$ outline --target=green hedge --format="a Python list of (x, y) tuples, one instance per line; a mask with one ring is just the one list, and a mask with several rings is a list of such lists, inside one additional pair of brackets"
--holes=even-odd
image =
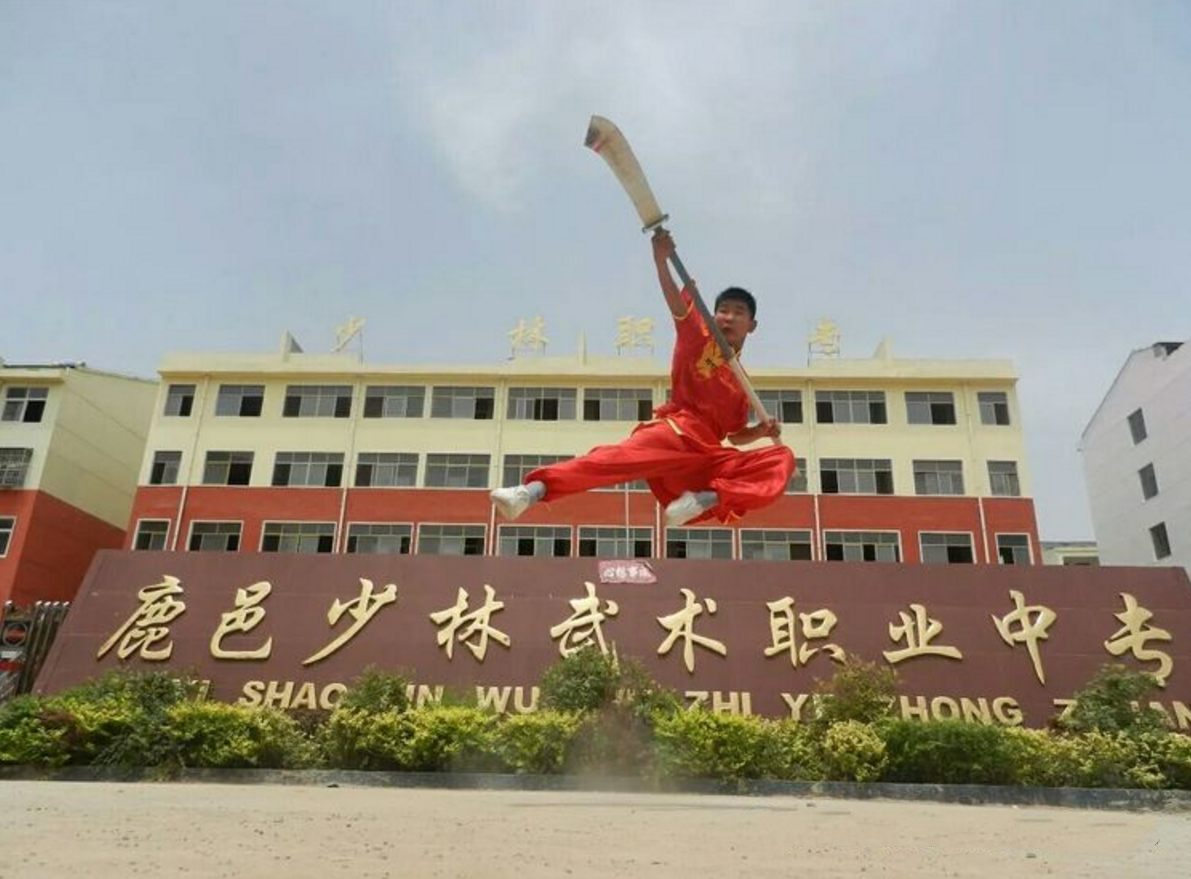
[(851, 664), (833, 691), (835, 714), (805, 723), (684, 709), (674, 695), (647, 679), (639, 665), (616, 665), (587, 656), (570, 660), (551, 680), (553, 708), (509, 716), (458, 703), (410, 707), (407, 677), (369, 670), (333, 713), (295, 713), (201, 701), (191, 681), (161, 673), (146, 675), (113, 674), (49, 698), (21, 697), (0, 706), (0, 764), (54, 768), (69, 765), (145, 767), (168, 773), (184, 767), (332, 768), (429, 772), (476, 771), (546, 774), (565, 772), (676, 778), (878, 781), (916, 783), (1191, 789), (1191, 737), (1155, 726), (1143, 709), (1119, 705), (1139, 692), (1108, 674), (1092, 681), (1097, 694), (1077, 725), (1038, 730), (949, 721), (921, 722), (891, 718), (885, 710), (884, 680), (869, 688), (863, 664)]

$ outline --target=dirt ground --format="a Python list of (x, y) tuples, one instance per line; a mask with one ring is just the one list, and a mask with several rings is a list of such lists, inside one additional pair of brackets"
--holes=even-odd
[(427, 790), (386, 788), (144, 783), (134, 784), (0, 781), (5, 814), (0, 827), (0, 879), (81, 879), (85, 877), (275, 877), (322, 879), (388, 877), (685, 877), (714, 875), (760, 877), (952, 876), (957, 877), (1183, 877), (1191, 860), (1191, 815), (1003, 806), (974, 806), (789, 797), (736, 797), (696, 795)]

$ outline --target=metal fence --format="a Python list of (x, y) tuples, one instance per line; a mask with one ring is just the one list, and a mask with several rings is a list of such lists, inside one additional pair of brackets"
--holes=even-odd
[(0, 620), (0, 701), (30, 692), (55, 636), (70, 607), (70, 602), (50, 602), (40, 601), (29, 607), (19, 609), (10, 601), (5, 602)]

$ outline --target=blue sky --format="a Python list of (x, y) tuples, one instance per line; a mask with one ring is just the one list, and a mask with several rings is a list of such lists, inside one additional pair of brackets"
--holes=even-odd
[(91, 366), (149, 376), (167, 351), (272, 349), (287, 329), (310, 351), (327, 350), (348, 314), (364, 316), (367, 360), (382, 363), (502, 360), (516, 319), (542, 316), (554, 352), (572, 352), (582, 331), (592, 352), (611, 353), (618, 316), (666, 316), (633, 210), (601, 162), (580, 146), (591, 113), (612, 117), (629, 136), (666, 211), (685, 262), (706, 291), (740, 283), (758, 293), (760, 328), (745, 356), (751, 366), (799, 366), (807, 333), (822, 316), (839, 322), (845, 356), (868, 356), (885, 335), (899, 356), (1014, 360), (1043, 539), (1092, 537), (1077, 447), (1080, 433), (1130, 349), (1191, 336), (1191, 3), (1083, 0), (955, 2), (519, 2), (229, 2), (0, 0), (0, 288), (5, 304), (0, 353), (9, 362), (85, 361)]

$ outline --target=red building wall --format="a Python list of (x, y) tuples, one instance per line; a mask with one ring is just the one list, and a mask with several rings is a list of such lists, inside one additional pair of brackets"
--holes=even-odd
[(22, 606), (41, 600), (72, 600), (97, 550), (118, 547), (124, 542), (124, 531), (42, 491), (0, 491), (0, 516), (14, 516), (18, 521), (6, 555), (0, 562), (0, 601), (11, 600)]
[[(351, 488), (344, 501), (341, 489), (196, 486), (187, 491), (177, 547), (184, 550), (192, 521), (242, 521), (241, 550), (258, 551), (264, 521), (340, 522), (342, 504), (344, 523), (465, 523), (492, 525), (492, 509), (485, 490)], [(920, 562), (918, 532), (970, 532), (977, 562), (987, 557), (996, 563), (996, 533), (1024, 533), (1030, 537), (1035, 564), (1042, 561), (1032, 500), (1023, 498), (899, 497), (820, 495), (819, 499), (819, 530), (899, 531), (904, 562)], [(625, 495), (621, 492), (591, 492), (532, 507), (516, 524), (568, 526), (590, 525), (625, 526)], [(815, 497), (803, 494), (784, 496), (768, 508), (751, 513), (732, 527), (815, 530)], [(138, 490), (126, 545), (131, 547), (138, 519), (176, 519), (183, 489), (175, 487), (143, 487)], [(660, 556), (665, 545), (656, 530), (661, 517), (652, 496), (644, 491), (628, 494), (628, 525), (655, 528), (655, 552)], [(496, 535), (489, 532), (490, 552)]]

